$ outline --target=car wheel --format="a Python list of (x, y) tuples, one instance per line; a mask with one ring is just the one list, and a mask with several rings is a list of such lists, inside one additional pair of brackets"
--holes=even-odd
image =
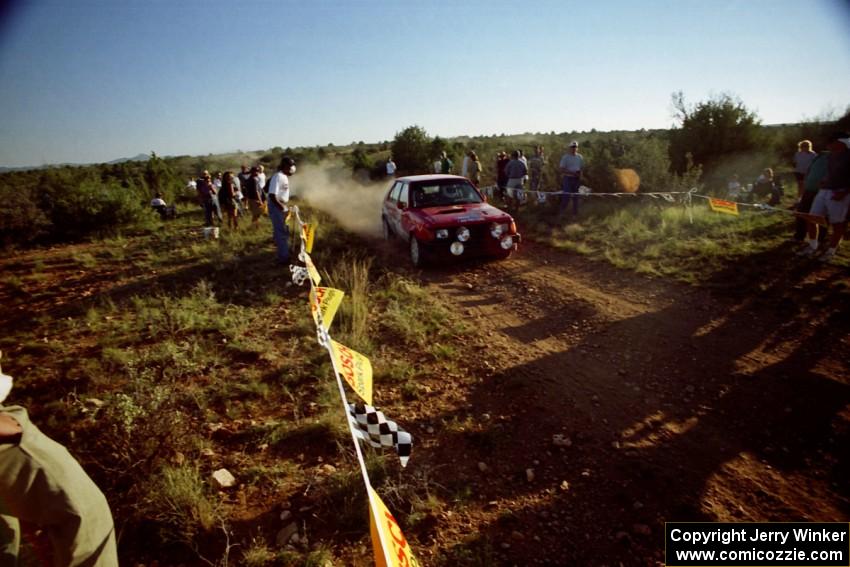
[(420, 243), (414, 235), (410, 235), (410, 244), (409, 246), (411, 263), (418, 268), (424, 266), (425, 262), (424, 252)]
[(386, 218), (382, 218), (382, 232), (384, 240), (387, 241), (391, 240), (393, 235), (391, 231), (390, 227)]

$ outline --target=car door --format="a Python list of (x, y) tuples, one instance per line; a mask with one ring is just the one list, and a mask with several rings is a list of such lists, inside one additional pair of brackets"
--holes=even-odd
[(394, 228), (395, 232), (407, 241), (410, 231), (410, 224), (409, 220), (410, 212), (409, 191), (409, 187), (408, 183), (401, 183), (400, 192), (398, 196), (397, 209), (398, 213), (397, 224)]
[(392, 187), (388, 193), (383, 206), (383, 214), (391, 233), (400, 234), (397, 228), (399, 225), (399, 218), (401, 212), (398, 207), (398, 199), (401, 189), (402, 183), (397, 181)]

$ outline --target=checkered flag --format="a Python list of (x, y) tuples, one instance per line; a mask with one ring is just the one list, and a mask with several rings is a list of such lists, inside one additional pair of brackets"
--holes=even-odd
[(402, 467), (406, 466), (412, 450), (412, 435), (397, 426), (394, 421), (388, 420), (382, 412), (369, 405), (358, 403), (349, 405), (349, 421), (357, 437), (375, 448), (390, 447), (394, 448), (399, 456)]

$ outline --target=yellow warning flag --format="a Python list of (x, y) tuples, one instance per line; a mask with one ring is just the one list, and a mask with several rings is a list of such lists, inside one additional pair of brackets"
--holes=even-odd
[[(370, 528), (376, 567), (417, 567), (421, 565), (415, 557), (397, 522), (374, 490), (369, 485), (370, 503)], [(380, 528), (383, 538), (377, 533)], [(387, 565), (387, 556), (391, 562)], [(382, 540), (386, 546), (382, 545)]]
[(308, 253), (312, 253), (312, 249), (315, 236), (316, 225), (311, 223), (302, 223), (302, 238), (304, 239), (306, 252)]
[(321, 277), (312, 260), (310, 256), (306, 252), (304, 255), (304, 261), (309, 275), (312, 281), (314, 286), (318, 286), (321, 281)]
[(737, 204), (736, 202), (723, 200), (720, 199), (710, 198), (709, 203), (712, 210), (716, 212), (734, 215), (739, 215)]
[(363, 355), (331, 339), (333, 356), (336, 369), (345, 380), (363, 400), (370, 405), (372, 404), (372, 369), (369, 359)]
[(326, 330), (329, 329), (340, 304), (345, 294), (343, 291), (337, 289), (324, 287), (315, 287), (310, 292), (310, 309), (316, 325), (320, 324), (318, 314), (321, 313), (322, 322)]

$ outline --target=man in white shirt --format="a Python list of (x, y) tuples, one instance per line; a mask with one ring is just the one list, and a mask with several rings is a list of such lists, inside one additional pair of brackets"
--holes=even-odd
[(269, 182), (268, 203), (268, 210), (273, 230), (273, 237), (277, 250), (277, 261), (279, 265), (289, 266), (289, 229), (286, 223), (287, 206), (290, 196), (289, 176), (293, 175), (296, 169), (294, 160), (288, 157), (283, 157), (277, 171), (271, 178)]
[(461, 176), (466, 177), (468, 177), (470, 159), (468, 151), (464, 156), (462, 163), (462, 167)]
[(582, 155), (578, 153), (578, 141), (571, 141), (568, 152), (563, 155), (559, 163), (559, 171), (563, 175), (562, 190), (562, 195), (560, 209), (560, 213), (563, 214), (567, 207), (569, 200), (573, 198), (573, 214), (577, 216), (578, 212), (579, 191), (581, 172), (584, 164)]
[(386, 175), (389, 177), (394, 177), (396, 170), (396, 165), (391, 155), (386, 162)]

